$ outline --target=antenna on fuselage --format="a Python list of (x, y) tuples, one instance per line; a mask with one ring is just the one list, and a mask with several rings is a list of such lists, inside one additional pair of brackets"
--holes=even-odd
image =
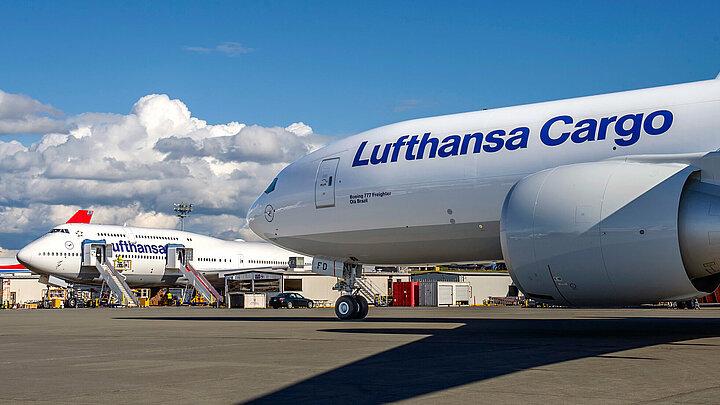
[(181, 230), (184, 231), (184, 219), (191, 213), (193, 208), (193, 204), (190, 204), (183, 202), (179, 203), (174, 203), (174, 211), (176, 212), (176, 216), (180, 219)]

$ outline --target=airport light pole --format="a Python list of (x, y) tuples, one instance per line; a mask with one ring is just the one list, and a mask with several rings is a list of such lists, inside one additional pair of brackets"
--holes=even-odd
[(176, 212), (176, 216), (180, 218), (181, 230), (184, 231), (184, 219), (191, 213), (193, 208), (193, 204), (190, 204), (183, 202), (179, 203), (174, 203), (174, 211)]

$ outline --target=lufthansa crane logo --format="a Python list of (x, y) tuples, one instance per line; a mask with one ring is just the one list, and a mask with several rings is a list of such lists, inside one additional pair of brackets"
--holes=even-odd
[(71, 250), (72, 250), (74, 246), (73, 242), (69, 241), (66, 241), (65, 244), (66, 249)]
[(274, 213), (275, 211), (272, 205), (267, 205), (265, 208), (264, 212), (265, 218), (268, 222), (272, 222), (274, 218)]

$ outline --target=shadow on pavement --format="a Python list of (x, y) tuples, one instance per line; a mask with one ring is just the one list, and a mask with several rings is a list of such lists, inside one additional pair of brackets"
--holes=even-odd
[[(708, 344), (684, 341), (720, 336), (720, 319), (652, 317), (595, 319), (492, 319), (432, 318), (369, 318), (362, 322), (345, 323), (322, 317), (167, 317), (125, 317), (121, 319), (269, 322), (325, 322), (318, 331), (335, 334), (339, 340), (346, 334), (408, 334), (429, 336), (326, 372), (252, 400), (250, 403), (276, 403), (282, 401), (310, 403), (335, 403), (350, 400), (355, 403), (382, 403), (407, 399), (532, 368), (589, 357), (601, 357), (610, 361), (618, 359), (656, 360), (649, 357), (626, 356), (612, 353), (661, 344), (692, 345), (704, 345)], [(391, 323), (427, 323), (427, 327), (402, 327)], [(449, 330), (447, 326), (435, 328), (430, 324), (462, 324)]]

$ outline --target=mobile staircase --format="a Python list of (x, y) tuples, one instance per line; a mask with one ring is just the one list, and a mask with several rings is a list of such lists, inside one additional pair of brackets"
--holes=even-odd
[(183, 267), (183, 274), (195, 290), (201, 294), (208, 303), (212, 303), (214, 301), (218, 303), (223, 303), (223, 297), (212, 285), (205, 276), (196, 270), (190, 263), (186, 263)]
[(387, 295), (382, 293), (374, 284), (364, 277), (355, 278), (355, 287), (357, 290), (357, 294), (363, 296), (368, 302), (372, 303), (376, 306), (388, 306), (388, 299)]
[(105, 262), (97, 262), (95, 267), (99, 271), (101, 278), (105, 284), (109, 287), (111, 292), (120, 304), (129, 307), (137, 307), (139, 304), (137, 298), (128, 285), (124, 276), (117, 271), (110, 260), (105, 260)]

